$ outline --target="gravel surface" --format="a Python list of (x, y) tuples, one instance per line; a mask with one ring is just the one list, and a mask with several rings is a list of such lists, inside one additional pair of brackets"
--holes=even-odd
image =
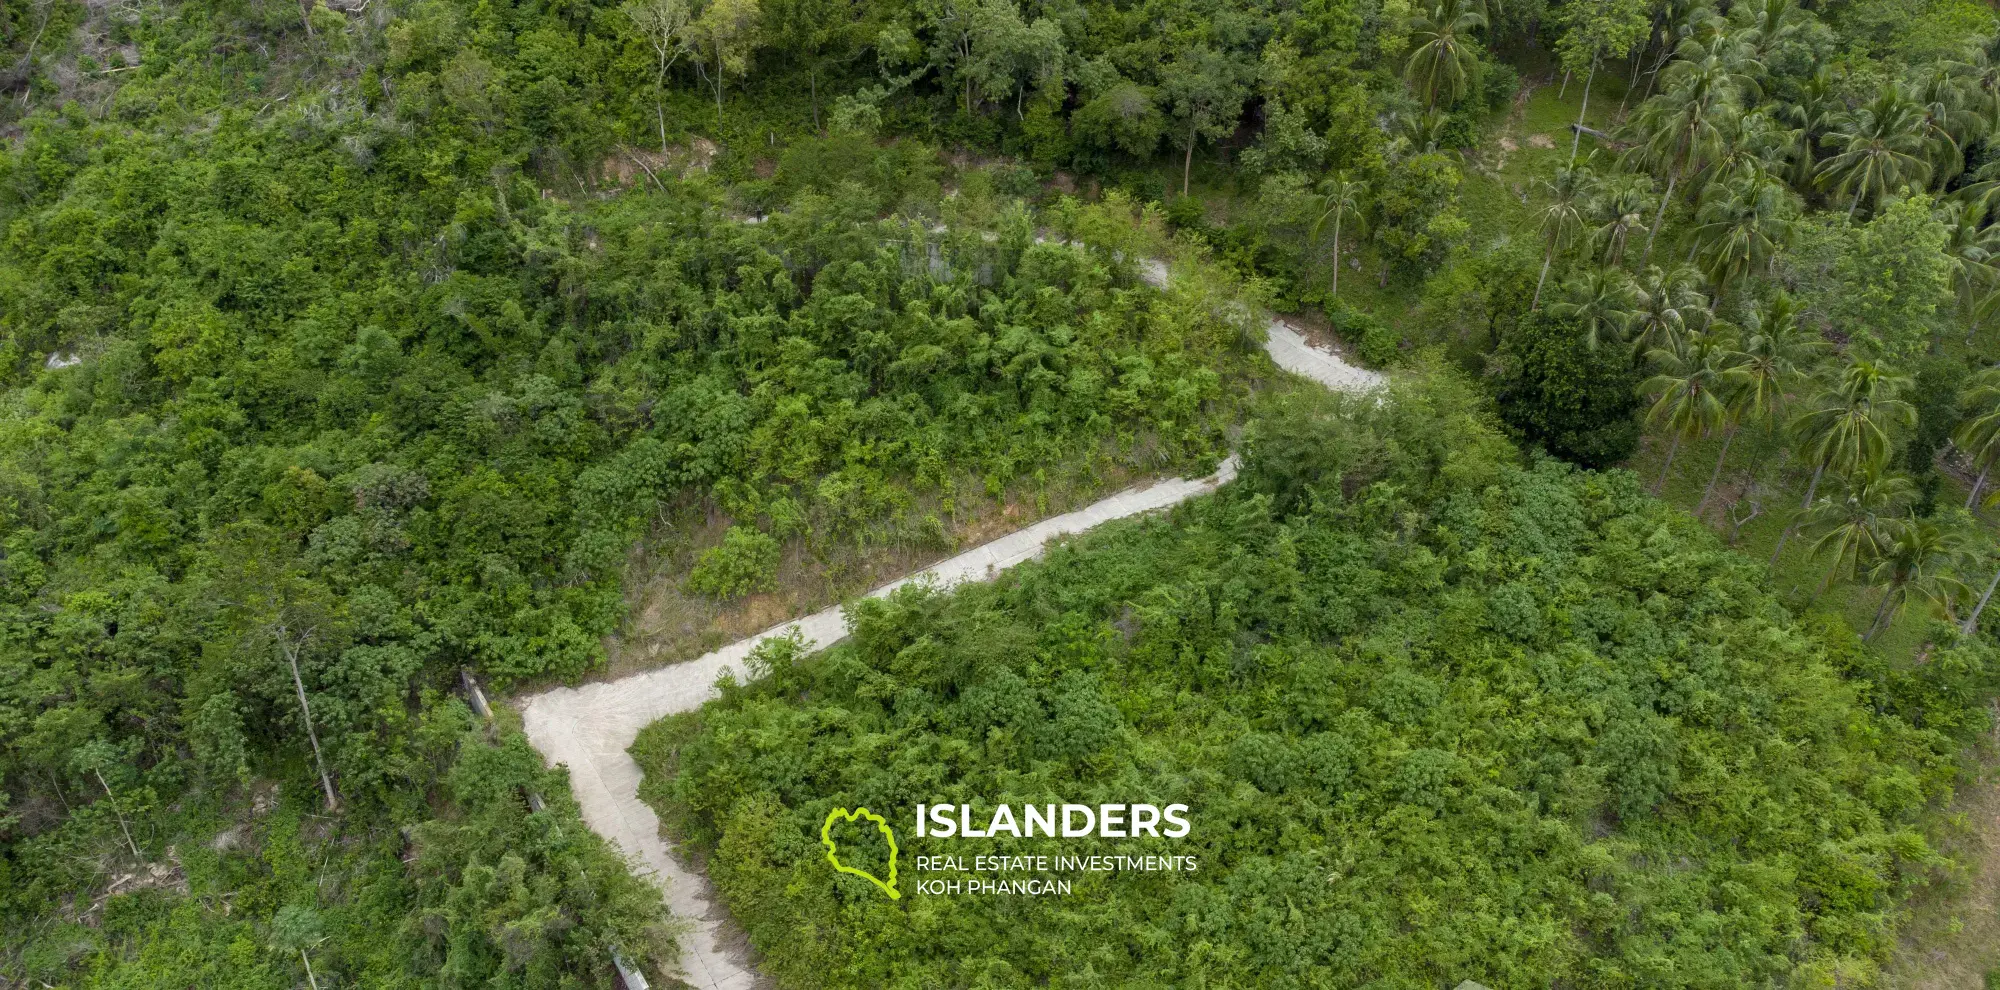
[[(725, 673), (744, 679), (744, 660), (762, 640), (797, 633), (822, 648), (846, 636), (845, 618), (837, 606), (781, 625), (690, 661), (604, 683), (554, 690), (517, 700), (529, 739), (551, 764), (566, 764), (586, 824), (610, 840), (635, 863), (635, 869), (663, 886), (671, 913), (693, 927), (682, 939), (682, 980), (701, 990), (744, 990), (765, 985), (750, 963), (745, 940), (713, 897), (703, 877), (682, 864), (659, 833), (659, 818), (637, 795), (642, 771), (627, 751), (642, 728), (667, 715), (692, 710), (717, 695), (714, 684)], [(1085, 531), (1105, 522), (1165, 508), (1214, 489), (1235, 477), (1238, 462), (1233, 455), (1210, 478), (1173, 480), (1120, 492), (1082, 509), (1042, 521), (871, 592), (880, 597), (911, 581), (930, 580), (942, 585), (990, 579), (1011, 566), (1039, 556), (1048, 539)], [(1350, 365), (1336, 355), (1313, 346), (1288, 324), (1273, 320), (1265, 349), (1278, 366), (1341, 391), (1372, 391), (1387, 382), (1381, 374)], [(1148, 282), (1163, 284), (1167, 276), (1164, 264), (1148, 260), (1142, 273)]]

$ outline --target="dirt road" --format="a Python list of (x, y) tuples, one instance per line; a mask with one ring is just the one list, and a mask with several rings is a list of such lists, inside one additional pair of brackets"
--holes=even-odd
[[(742, 680), (745, 659), (760, 641), (797, 632), (822, 648), (846, 636), (846, 624), (838, 607), (775, 627), (690, 661), (606, 683), (559, 689), (517, 700), (529, 739), (551, 764), (566, 764), (586, 824), (607, 838), (664, 888), (671, 912), (694, 927), (683, 940), (682, 979), (701, 990), (747, 990), (760, 985), (742, 939), (700, 875), (683, 866), (659, 832), (659, 819), (637, 794), (642, 772), (627, 750), (643, 727), (669, 714), (691, 710), (715, 696), (714, 683), (726, 671)], [(1233, 455), (1209, 478), (1171, 480), (1118, 493), (1078, 511), (1045, 520), (871, 592), (880, 597), (913, 580), (932, 580), (942, 585), (987, 580), (1014, 565), (1038, 556), (1049, 539), (1088, 530), (1105, 522), (1161, 509), (1212, 490), (1235, 477), (1237, 463)], [(1381, 374), (1352, 366), (1336, 355), (1313, 346), (1286, 323), (1272, 321), (1265, 350), (1278, 366), (1339, 391), (1369, 391), (1386, 383)], [(1164, 282), (1165, 267), (1152, 265), (1144, 272), (1149, 282)]]

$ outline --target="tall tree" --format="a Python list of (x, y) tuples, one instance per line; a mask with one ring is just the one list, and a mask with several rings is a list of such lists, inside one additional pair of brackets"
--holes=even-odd
[(1366, 223), (1361, 212), (1365, 190), (1363, 183), (1348, 177), (1347, 172), (1340, 172), (1320, 184), (1317, 214), (1311, 226), (1309, 238), (1316, 243), (1326, 224), (1331, 220), (1333, 241), (1331, 293), (1337, 298), (1340, 269), (1341, 238), (1343, 221), (1351, 220), (1358, 225)]
[(1624, 58), (1650, 31), (1646, 0), (1571, 0), (1560, 9), (1557, 17), (1564, 29), (1555, 47), (1565, 73), (1585, 71), (1586, 79), (1577, 120), (1574, 127), (1570, 164), (1574, 164), (1585, 124), (1595, 70), (1604, 58)]
[(1644, 229), (1644, 213), (1651, 209), (1654, 192), (1651, 177), (1641, 172), (1616, 172), (1596, 182), (1586, 208), (1596, 222), (1591, 235), (1597, 259), (1602, 264), (1615, 267), (1620, 266), (1632, 232)]
[(1851, 217), (1865, 200), (1874, 203), (1906, 184), (1924, 185), (1931, 174), (1920, 110), (1896, 86), (1885, 87), (1873, 101), (1839, 118), (1824, 140), (1837, 152), (1821, 164), (1818, 182), (1836, 197), (1848, 199), (1847, 213)]
[(1899, 615), (1912, 597), (1922, 598), (1951, 614), (1954, 601), (1967, 590), (1956, 574), (1967, 556), (1966, 542), (1961, 531), (1926, 518), (1905, 518), (1894, 520), (1884, 527), (1888, 538), (1866, 575), (1871, 583), (1882, 589), (1882, 598), (1863, 640), (1873, 639)]
[(1795, 208), (1790, 190), (1774, 178), (1757, 175), (1742, 178), (1704, 204), (1697, 213), (1696, 245), (1710, 283), (1719, 300), (1735, 281), (1760, 267), (1768, 266), (1790, 237)]
[[(1873, 362), (1854, 359), (1843, 370), (1838, 381), (1821, 390), (1810, 407), (1793, 420), (1792, 429), (1806, 460), (1814, 469), (1799, 511), (1810, 510), (1823, 476), (1830, 469), (1842, 474), (1852, 474), (1869, 465), (1886, 465), (1891, 446), (1891, 431), (1915, 425), (1915, 407), (1897, 397), (1910, 381)], [(1796, 523), (1783, 530), (1769, 561), (1775, 565)]]
[[(1981, 595), (1960, 626), (1961, 635), (1970, 636), (1978, 627), (1978, 621), (1981, 614), (1990, 601), (1996, 589), (2000, 587), (2000, 569), (1996, 569)], [(1994, 562), (1989, 558), (1989, 564)]]
[(1965, 414), (1954, 434), (1954, 444), (1966, 454), (1978, 471), (1965, 504), (1966, 510), (1977, 508), (1993, 467), (2000, 462), (2000, 368), (1987, 368), (1974, 376), (1959, 399)]
[(1794, 0), (1744, 0), (1730, 7), (1728, 18), (1739, 41), (1748, 46), (1759, 62), (1764, 62), (1780, 44), (1800, 36), (1812, 22), (1812, 15), (1800, 8)]
[(1884, 462), (1870, 460), (1845, 476), (1845, 490), (1839, 498), (1820, 500), (1808, 510), (1801, 527), (1805, 534), (1815, 538), (1809, 551), (1815, 556), (1830, 553), (1832, 560), (1815, 593), (1822, 594), (1838, 576), (1850, 578), (1879, 559), (1891, 537), (1891, 526), (1915, 496), (1915, 487), (1905, 475), (1889, 471)]
[(1576, 321), (1582, 327), (1586, 348), (1596, 350), (1605, 341), (1623, 342), (1637, 299), (1630, 277), (1623, 270), (1599, 268), (1573, 277), (1565, 284), (1561, 299), (1552, 304), (1551, 311), (1556, 316)]
[(1417, 44), (1405, 65), (1405, 79), (1425, 100), (1426, 109), (1437, 109), (1441, 99), (1445, 106), (1451, 105), (1467, 90), (1478, 69), (1478, 57), (1473, 44), (1473, 33), (1488, 24), (1486, 14), (1477, 6), (1464, 0), (1440, 0), (1411, 18), (1409, 38)]
[(1781, 292), (1750, 313), (1744, 328), (1747, 334), (1742, 349), (1725, 374), (1733, 422), (1696, 512), (1697, 516), (1706, 505), (1723, 470), (1734, 435), (1744, 422), (1768, 424), (1780, 417), (1788, 387), (1818, 360), (1826, 345), (1822, 338), (1799, 331), (1796, 304), (1791, 297)]
[(1839, 232), (1840, 253), (1832, 266), (1837, 285), (1818, 303), (1830, 322), (1850, 337), (1849, 349), (1872, 359), (1902, 365), (1936, 344), (1953, 302), (1954, 259), (1946, 252), (1952, 234), (1925, 193), (1886, 202), (1864, 226)]
[(966, 70), (990, 98), (1013, 99), (1017, 119), (1022, 117), (1024, 94), (1036, 87), (1060, 86), (1066, 54), (1061, 26), (1046, 16), (1030, 21), (1024, 19), (1015, 0), (985, 0), (973, 8), (973, 22), (976, 41)]
[(694, 64), (713, 91), (720, 126), (723, 112), (723, 90), (728, 75), (742, 76), (748, 72), (750, 54), (757, 46), (761, 13), (760, 0), (708, 0), (707, 5), (686, 30), (692, 47), (698, 56)]
[(1584, 228), (1582, 209), (1584, 196), (1590, 185), (1590, 171), (1586, 168), (1567, 167), (1558, 169), (1554, 181), (1536, 180), (1549, 194), (1548, 202), (1536, 213), (1538, 229), (1544, 242), (1545, 256), (1530, 309), (1539, 308), (1539, 300), (1554, 258), (1558, 252), (1566, 251)]
[[(1995, 268), (1996, 253), (2000, 253), (2000, 227), (1988, 224), (1989, 199), (1984, 196), (1972, 196), (1949, 205), (1945, 210), (1947, 239), (1943, 250), (1950, 263), (1950, 280), (1959, 315), (1967, 324), (1966, 341), (1970, 342), (1976, 334), (1981, 316), (1990, 308), (2000, 287), (2000, 269)], [(1932, 352), (1936, 351), (1940, 343), (1935, 331), (1932, 337)]]
[(1938, 59), (1913, 71), (1906, 88), (1910, 101), (1917, 107), (1918, 119), (1917, 128), (1925, 143), (1931, 178), (1941, 189), (1965, 169), (1965, 146), (1968, 141), (1985, 136), (1982, 116), (1972, 107), (1976, 99), (1967, 84), (1971, 66), (1948, 59)]
[(1750, 84), (1744, 70), (1727, 50), (1688, 41), (1681, 47), (1691, 57), (1668, 66), (1668, 90), (1642, 104), (1628, 128), (1636, 144), (1626, 153), (1628, 161), (1666, 175), (1666, 186), (1642, 256), (1641, 265), (1647, 263), (1677, 185), (1690, 174), (1701, 170), (1723, 147), (1717, 120), (1737, 111), (1736, 102)]
[(1189, 192), (1193, 150), (1202, 139), (1217, 140), (1229, 134), (1235, 127), (1249, 93), (1247, 81), (1250, 68), (1229, 54), (1203, 43), (1182, 50), (1162, 71), (1164, 100), (1180, 134), (1184, 152), (1182, 196)]
[(237, 523), (225, 532), (206, 594), (231, 616), (240, 635), (239, 655), (255, 681), (261, 682), (273, 659), (281, 665), (297, 707), (299, 719), (329, 811), (338, 810), (340, 802), (325, 755), (306, 680), (307, 659), (335, 646), (340, 633), (335, 600), (327, 588), (312, 579), (277, 532), (258, 522)]
[(809, 105), (815, 131), (821, 128), (820, 101), (818, 95), (818, 83), (827, 73), (861, 53), (871, 8), (857, 0), (764, 0), (765, 22), (772, 32), (769, 38), (772, 48), (785, 52), (805, 67), (808, 77)]
[(668, 70), (689, 47), (688, 28), (695, 16), (697, 0), (628, 0), (619, 8), (654, 53), (656, 112), (662, 154), (667, 151), (664, 120), (664, 95)]
[(1698, 334), (1684, 348), (1655, 350), (1649, 357), (1657, 368), (1656, 374), (1641, 385), (1641, 391), (1653, 399), (1647, 415), (1648, 425), (1668, 430), (1671, 440), (1659, 477), (1654, 486), (1655, 493), (1665, 486), (1681, 441), (1698, 439), (1718, 429), (1727, 429), (1731, 421), (1731, 409), (1727, 401), (1729, 383), (1726, 374), (1733, 359), (1732, 343), (1717, 332)]
[(1698, 333), (1706, 329), (1712, 319), (1710, 300), (1702, 290), (1701, 277), (1697, 270), (1684, 266), (1665, 271), (1657, 266), (1648, 266), (1633, 282), (1633, 304), (1630, 323), (1633, 330), (1634, 358), (1641, 358), (1654, 349), (1679, 349), (1689, 333)]

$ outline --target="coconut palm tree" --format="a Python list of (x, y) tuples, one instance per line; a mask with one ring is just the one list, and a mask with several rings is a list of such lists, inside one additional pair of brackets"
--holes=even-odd
[(1782, 169), (1791, 137), (1784, 126), (1763, 109), (1749, 112), (1725, 114), (1716, 118), (1717, 152), (1697, 173), (1697, 196), (1704, 201), (1719, 192), (1727, 192), (1744, 180), (1757, 181)]
[(1712, 38), (1725, 27), (1724, 21), (1707, 0), (1667, 0), (1660, 12), (1663, 31), (1659, 54), (1650, 71), (1648, 83), (1641, 101), (1650, 99), (1662, 73), (1683, 44), (1688, 41)]
[(1712, 320), (1709, 299), (1702, 291), (1701, 276), (1694, 268), (1682, 266), (1667, 272), (1652, 265), (1639, 275), (1634, 284), (1634, 303), (1629, 323), (1634, 332), (1635, 357), (1642, 357), (1654, 349), (1677, 349), (1683, 346), (1687, 335), (1703, 331)]
[(1969, 139), (1984, 136), (1981, 117), (1973, 107), (1974, 95), (1968, 91), (1967, 80), (1972, 67), (1947, 59), (1940, 59), (1917, 71), (1907, 87), (1910, 101), (1918, 107), (1918, 127), (1928, 150), (1927, 158), (1932, 169), (1931, 176), (1941, 187), (1962, 172), (1965, 166), (1964, 147)]
[(1912, 597), (1923, 599), (1951, 614), (1953, 602), (1968, 591), (1956, 574), (1968, 555), (1964, 532), (1921, 517), (1894, 520), (1885, 527), (1888, 540), (1867, 572), (1869, 582), (1883, 589), (1883, 597), (1863, 639), (1870, 640), (1894, 621)]
[(1323, 181), (1318, 188), (1317, 215), (1310, 229), (1309, 237), (1316, 244), (1326, 223), (1331, 220), (1333, 229), (1333, 270), (1331, 292), (1337, 298), (1340, 267), (1341, 239), (1343, 222), (1353, 222), (1365, 235), (1365, 218), (1361, 212), (1366, 188), (1360, 181), (1351, 179), (1345, 171)]
[(1974, 48), (1964, 61), (1960, 78), (1968, 96), (1969, 108), (1979, 119), (1980, 129), (1987, 134), (2000, 133), (2000, 60), (1984, 48)]
[(1566, 250), (1583, 229), (1582, 200), (1591, 182), (1587, 158), (1584, 167), (1558, 168), (1554, 181), (1536, 180), (1549, 194), (1549, 201), (1536, 215), (1538, 230), (1545, 244), (1545, 258), (1530, 309), (1539, 309), (1539, 299), (1555, 254)]
[(1821, 499), (1809, 509), (1801, 528), (1806, 535), (1815, 537), (1809, 551), (1815, 556), (1831, 554), (1832, 560), (1814, 595), (1822, 594), (1836, 577), (1851, 577), (1880, 558), (1891, 537), (1891, 526), (1915, 495), (1915, 487), (1907, 476), (1889, 471), (1881, 462), (1867, 462), (1846, 477), (1846, 490), (1839, 498)]
[[(1809, 407), (1792, 420), (1791, 428), (1807, 461), (1814, 469), (1800, 511), (1810, 510), (1822, 478), (1829, 469), (1841, 474), (1854, 474), (1867, 465), (1885, 464), (1889, 458), (1891, 430), (1913, 426), (1916, 418), (1914, 407), (1897, 397), (1911, 382), (1872, 361), (1856, 360), (1848, 364), (1837, 381), (1822, 389)], [(1796, 525), (1784, 529), (1770, 559), (1774, 566)]]
[(1961, 394), (1960, 401), (1964, 414), (1954, 434), (1954, 443), (1979, 469), (1964, 508), (1970, 510), (1977, 507), (1992, 469), (2000, 460), (2000, 368), (1987, 368), (1976, 374)]
[(1587, 211), (1596, 222), (1591, 234), (1593, 252), (1604, 265), (1619, 267), (1632, 232), (1645, 229), (1643, 214), (1651, 210), (1654, 183), (1649, 175), (1637, 172), (1617, 172), (1605, 177), (1596, 183), (1586, 205)]
[(1583, 326), (1587, 347), (1594, 352), (1603, 340), (1622, 340), (1637, 300), (1629, 276), (1619, 269), (1593, 269), (1566, 282), (1562, 299), (1551, 305), (1551, 313), (1557, 316), (1574, 319)]
[(1960, 626), (1960, 634), (1968, 636), (1972, 634), (1977, 627), (1979, 617), (1995, 592), (1996, 588), (2000, 588), (2000, 570), (1996, 570), (1974, 607)]
[(1789, 189), (1774, 178), (1760, 173), (1737, 180), (1728, 190), (1704, 203), (1697, 215), (1700, 224), (1695, 231), (1697, 249), (1710, 283), (1720, 295), (1737, 279), (1755, 269), (1767, 266), (1790, 239), (1793, 218), (1798, 212)]
[(1813, 18), (1791, 0), (1747, 0), (1734, 4), (1728, 15), (1734, 37), (1750, 49), (1757, 61), (1763, 62), (1777, 45), (1796, 37), (1808, 27)]
[(1788, 294), (1781, 291), (1746, 315), (1743, 324), (1745, 335), (1742, 360), (1732, 370), (1742, 387), (1742, 399), (1753, 420), (1774, 420), (1782, 413), (1787, 389), (1800, 377), (1810, 373), (1831, 347), (1823, 338), (1800, 327), (1798, 322), (1799, 304)]
[(1748, 81), (1700, 42), (1688, 41), (1681, 48), (1702, 53), (1700, 63), (1676, 62), (1668, 66), (1669, 89), (1641, 105), (1627, 131), (1635, 145), (1626, 153), (1628, 163), (1666, 174), (1666, 187), (1644, 248), (1641, 265), (1647, 261), (1678, 182), (1699, 171), (1722, 150), (1718, 121), (1736, 112), (1736, 100)]
[(1446, 132), (1451, 120), (1450, 115), (1437, 109), (1419, 111), (1391, 113), (1389, 120), (1392, 131), (1392, 143), (1399, 143), (1416, 153), (1436, 152), (1445, 139)]
[[(2000, 269), (1995, 268), (1994, 261), (2000, 254), (2000, 228), (1987, 225), (1990, 196), (1978, 195), (1961, 200), (1949, 209), (1946, 227), (1948, 234), (1944, 252), (1950, 261), (1952, 286), (1960, 314), (1968, 323), (1967, 339), (1968, 343), (1976, 332), (1980, 318), (1989, 307), (2000, 284)], [(1931, 351), (1936, 352), (1939, 342), (1937, 333), (1933, 331)]]
[(1713, 331), (1693, 336), (1684, 348), (1655, 350), (1649, 356), (1659, 371), (1641, 385), (1641, 392), (1654, 398), (1646, 418), (1649, 426), (1664, 427), (1672, 438), (1655, 491), (1661, 490), (1669, 476), (1680, 442), (1699, 438), (1730, 423), (1727, 373), (1735, 353), (1728, 338)]
[(1753, 310), (1745, 321), (1743, 346), (1724, 373), (1732, 424), (1695, 514), (1699, 515), (1711, 496), (1725, 464), (1733, 438), (1744, 423), (1768, 424), (1781, 414), (1787, 387), (1805, 370), (1813, 366), (1827, 347), (1823, 339), (1800, 331), (1797, 324), (1797, 305), (1789, 295), (1780, 292), (1760, 308)]
[(1839, 151), (1820, 165), (1819, 182), (1837, 198), (1849, 198), (1848, 215), (1852, 216), (1864, 200), (1875, 202), (1905, 185), (1926, 184), (1932, 172), (1920, 109), (1896, 87), (1886, 87), (1873, 101), (1841, 117), (1824, 139), (1829, 147)]
[(1477, 6), (1458, 0), (1440, 0), (1427, 11), (1414, 15), (1410, 23), (1410, 39), (1416, 46), (1405, 65), (1405, 78), (1414, 89), (1426, 95), (1426, 110), (1436, 109), (1442, 96), (1447, 107), (1464, 93), (1477, 70), (1478, 57), (1473, 44), (1473, 32), (1488, 25), (1487, 17)]
[(1847, 110), (1831, 70), (1822, 65), (1798, 88), (1795, 99), (1778, 105), (1777, 115), (1788, 129), (1785, 175), (1793, 188), (1803, 194), (1809, 192), (1825, 137)]

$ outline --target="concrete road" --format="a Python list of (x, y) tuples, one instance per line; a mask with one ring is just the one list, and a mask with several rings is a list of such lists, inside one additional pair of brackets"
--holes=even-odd
[[(608, 682), (553, 690), (518, 700), (528, 738), (550, 763), (567, 765), (584, 820), (663, 887), (672, 914), (694, 927), (682, 941), (682, 979), (701, 990), (745, 990), (762, 985), (748, 958), (744, 940), (713, 897), (703, 877), (682, 865), (660, 833), (656, 813), (637, 796), (642, 771), (627, 751), (642, 728), (667, 715), (691, 710), (716, 696), (715, 683), (724, 672), (745, 679), (744, 661), (761, 640), (797, 633), (822, 648), (843, 638), (848, 630), (840, 608), (830, 608), (729, 645), (691, 661)], [(942, 585), (987, 580), (1016, 564), (1037, 557), (1051, 538), (1085, 531), (1105, 522), (1161, 509), (1212, 490), (1234, 478), (1238, 464), (1232, 455), (1207, 479), (1177, 479), (1122, 491), (1078, 511), (1050, 518), (870, 592), (880, 597), (913, 580), (933, 580)], [(1273, 320), (1265, 349), (1278, 366), (1340, 391), (1371, 391), (1385, 384), (1383, 375), (1350, 365), (1335, 354), (1312, 346), (1289, 324)], [(1148, 282), (1164, 283), (1165, 266), (1149, 262), (1143, 273)]]

